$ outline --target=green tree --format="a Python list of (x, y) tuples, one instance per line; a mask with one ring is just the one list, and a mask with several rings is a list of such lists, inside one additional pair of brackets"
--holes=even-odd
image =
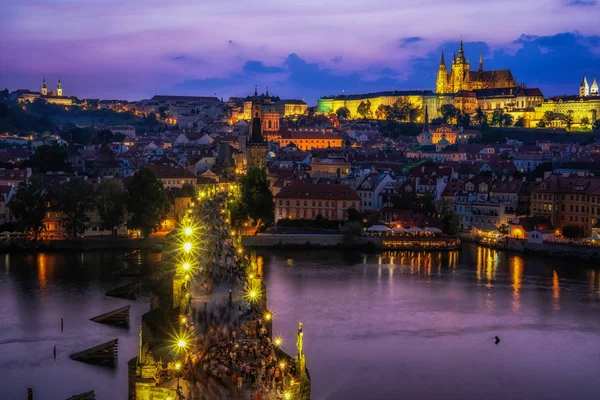
[(58, 145), (42, 145), (37, 148), (35, 154), (31, 156), (27, 163), (33, 170), (35, 172), (62, 171), (71, 171), (71, 165), (69, 160), (69, 156), (65, 148)]
[(595, 132), (600, 132), (600, 119), (598, 119), (593, 123), (592, 128), (592, 130)]
[(160, 118), (162, 119), (166, 119), (168, 115), (168, 107), (161, 106), (160, 108), (159, 106), (159, 110)]
[(512, 115), (504, 113), (502, 120), (502, 126), (505, 127), (509, 127), (513, 125), (513, 119)]
[(93, 210), (95, 205), (92, 188), (83, 178), (76, 177), (50, 189), (51, 207), (53, 210), (61, 213), (61, 218), (60, 222), (67, 232), (70, 237), (74, 238), (85, 232), (89, 222), (88, 212)]
[(542, 119), (538, 121), (536, 125), (537, 128), (545, 128), (546, 126), (546, 124), (543, 119)]
[(344, 236), (344, 243), (349, 244), (354, 243), (356, 237), (362, 235), (362, 223), (355, 221), (350, 221), (345, 223), (345, 224), (341, 226), (340, 231)]
[(572, 110), (568, 110), (565, 116), (564, 121), (567, 127), (567, 131), (568, 129), (570, 131), (574, 121), (574, 111)]
[(520, 117), (515, 121), (514, 126), (517, 127), (524, 127), (525, 125), (525, 119), (524, 117)]
[(509, 233), (509, 226), (507, 223), (503, 223), (497, 228), (500, 233), (504, 235), (508, 235)]
[(495, 109), (492, 114), (491, 123), (492, 126), (502, 126), (504, 122), (505, 115), (503, 109)]
[(551, 124), (554, 119), (554, 112), (549, 110), (545, 112), (544, 111), (543, 117), (542, 115), (541, 121), (543, 121), (544, 127), (549, 126), (551, 126)]
[(575, 239), (582, 238), (584, 235), (584, 231), (582, 227), (575, 225), (567, 225), (563, 227), (562, 235), (570, 239)]
[(582, 131), (586, 131), (590, 128), (589, 127), (590, 122), (588, 117), (583, 117), (580, 122), (580, 127)]
[(342, 120), (349, 119), (351, 116), (350, 110), (346, 107), (341, 107), (337, 109), (335, 113), (338, 118)]
[(189, 183), (186, 183), (182, 185), (181, 189), (183, 194), (193, 198), (197, 197), (196, 196), (196, 191), (193, 185)]
[(376, 110), (375, 113), (375, 117), (378, 119), (384, 120), (388, 118), (388, 110), (389, 106), (383, 105), (385, 104), (380, 104)]
[(273, 220), (274, 210), (273, 196), (269, 186), (267, 175), (265, 170), (260, 168), (250, 168), (240, 182), (241, 190), (241, 200), (246, 210), (248, 218), (254, 220), (257, 227), (269, 223)]
[(460, 113), (457, 118), (457, 124), (465, 129), (469, 129), (471, 125), (471, 119), (469, 114), (465, 113)]
[(19, 229), (24, 232), (27, 236), (31, 236), (34, 240), (38, 239), (41, 232), (45, 229), (43, 221), (48, 210), (48, 194), (40, 180), (34, 176), (30, 180), (20, 183), (17, 191), (11, 200), (10, 205), (10, 212), (18, 221)]
[(361, 213), (354, 207), (350, 207), (352, 208), (347, 209), (347, 221), (350, 222), (360, 222), (362, 218), (361, 215)]
[(482, 107), (478, 107), (475, 114), (474, 120), (477, 125), (481, 128), (487, 127), (488, 123), (487, 115), (485, 113), (481, 108)]
[(357, 108), (357, 113), (363, 118), (368, 118), (372, 117), (371, 104), (369, 100), (365, 101), (362, 101)]
[(115, 135), (109, 130), (105, 129), (105, 130), (100, 131), (91, 139), (91, 143), (96, 145), (104, 143), (108, 143), (112, 142)]
[(156, 174), (152, 169), (145, 167), (137, 171), (133, 176), (127, 187), (128, 194), (127, 205), (127, 209), (131, 216), (128, 226), (133, 229), (139, 229), (144, 237), (148, 238), (152, 231), (160, 227), (161, 223), (166, 217), (170, 207), (170, 204), (161, 180), (157, 178)]
[(124, 220), (126, 206), (127, 202), (128, 194), (127, 192), (121, 183), (113, 179), (103, 179), (96, 189), (94, 195), (96, 209), (103, 222), (103, 229), (112, 231), (115, 227), (121, 225)]
[(440, 107), (440, 109), (441, 117), (444, 119), (444, 123), (449, 124), (451, 124), (455, 122), (458, 115), (459, 115), (459, 111), (454, 105), (450, 104), (445, 104)]

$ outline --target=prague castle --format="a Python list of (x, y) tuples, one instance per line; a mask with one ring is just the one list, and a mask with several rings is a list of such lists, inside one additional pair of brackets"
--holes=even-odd
[(469, 60), (465, 59), (462, 40), (461, 38), (458, 56), (454, 55), (449, 74), (444, 58), (444, 53), (442, 52), (440, 64), (437, 75), (436, 86), (436, 94), (454, 94), (460, 91), (471, 91), (479, 89), (506, 88), (513, 88), (518, 86), (510, 70), (498, 70), (484, 71), (482, 55), (480, 54), (479, 66), (477, 71), (471, 71)]

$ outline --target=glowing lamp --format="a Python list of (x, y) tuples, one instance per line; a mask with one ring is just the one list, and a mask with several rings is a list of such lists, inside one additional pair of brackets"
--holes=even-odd
[(266, 312), (264, 316), (264, 319), (267, 321), (271, 321), (272, 317), (272, 314), (270, 312)]
[(282, 339), (279, 337), (277, 337), (274, 339), (274, 343), (276, 347), (280, 347), (282, 343)]
[(279, 365), (279, 366), (281, 370), (285, 369), (286, 365), (285, 362), (281, 362)]
[(185, 262), (187, 263), (182, 264), (184, 265), (182, 266), (185, 271), (189, 271), (191, 267), (189, 263)]
[(183, 247), (186, 252), (190, 252), (192, 248), (192, 244), (190, 242), (186, 242)]
[(186, 236), (191, 236), (193, 232), (193, 229), (190, 227), (186, 227), (184, 231)]
[(291, 393), (287, 391), (284, 394), (284, 396), (285, 400), (290, 400), (291, 398)]
[(182, 339), (179, 339), (177, 343), (177, 346), (180, 348), (185, 348), (187, 345), (186, 341)]
[(178, 361), (175, 365), (175, 369), (178, 370), (182, 369), (181, 368), (181, 363), (179, 362)]

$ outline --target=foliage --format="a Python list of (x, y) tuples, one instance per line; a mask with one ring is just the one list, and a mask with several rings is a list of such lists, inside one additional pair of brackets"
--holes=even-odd
[(346, 107), (341, 107), (337, 109), (335, 113), (339, 120), (340, 119), (349, 119), (351, 116), (350, 110)]
[(600, 132), (600, 119), (598, 119), (593, 123), (592, 128), (592, 130), (595, 132)]
[(439, 218), (442, 225), (442, 231), (451, 235), (458, 235), (460, 231), (460, 218), (458, 214), (454, 212), (453, 206), (451, 201), (443, 200), (437, 203), (436, 208), (439, 214)]
[(513, 116), (510, 114), (505, 113), (502, 119), (502, 126), (505, 127), (509, 127), (513, 125)]
[(514, 126), (517, 127), (524, 127), (525, 125), (525, 119), (524, 117), (520, 117), (515, 121)]
[(243, 205), (242, 209), (249, 218), (254, 220), (259, 227), (262, 223), (268, 223), (273, 220), (274, 210), (273, 196), (270, 189), (266, 171), (260, 168), (250, 168), (247, 173), (240, 181), (241, 191), (241, 201)]
[(149, 237), (152, 231), (160, 227), (162, 221), (166, 218), (170, 205), (162, 181), (158, 179), (154, 171), (149, 168), (142, 168), (135, 173), (132, 178), (127, 187), (128, 194), (127, 205), (127, 209), (131, 216), (128, 226), (133, 229), (139, 229), (142, 233), (144, 237)]
[(376, 110), (375, 113), (375, 117), (378, 119), (388, 119), (388, 107), (390, 106), (386, 106), (382, 104), (380, 104)]
[(31, 180), (20, 183), (17, 191), (10, 203), (10, 209), (12, 216), (18, 220), (19, 229), (27, 234), (32, 236), (34, 240), (38, 239), (41, 232), (45, 229), (43, 221), (48, 210), (48, 194), (40, 180), (34, 176)]
[(495, 109), (492, 114), (491, 121), (491, 125), (494, 126), (503, 126), (504, 118), (505, 115), (503, 109)]
[(487, 127), (488, 123), (487, 115), (485, 113), (480, 107), (478, 107), (475, 114), (474, 120), (477, 125), (481, 128), (483, 128)]
[(392, 198), (393, 208), (407, 210), (417, 213), (422, 213), (427, 214), (434, 213), (437, 211), (434, 205), (434, 198), (432, 194), (426, 193), (417, 195), (413, 192), (402, 192)]
[(542, 119), (538, 121), (536, 125), (537, 128), (545, 128), (546, 126), (546, 124), (543, 119)]
[(433, 125), (441, 125), (445, 123), (445, 122), (444, 118), (440, 117), (438, 117), (430, 120), (430, 123)]
[(363, 118), (372, 118), (372, 116), (371, 105), (370, 100), (365, 101), (362, 101), (357, 108), (357, 113)]
[(104, 130), (97, 132), (91, 139), (91, 143), (96, 145), (104, 143), (109, 143), (113, 141), (115, 135), (109, 130)]
[(509, 233), (509, 226), (507, 223), (503, 223), (497, 228), (500, 233), (504, 235), (508, 235)]
[(94, 194), (95, 206), (103, 222), (103, 229), (112, 231), (114, 227), (123, 224), (128, 195), (127, 192), (121, 183), (113, 179), (103, 179), (96, 189)]
[(563, 227), (562, 232), (563, 236), (570, 239), (576, 239), (584, 237), (584, 231), (582, 227), (581, 226), (573, 225), (567, 225)]
[(186, 183), (182, 185), (181, 190), (184, 195), (194, 198), (196, 195), (196, 191), (193, 185), (189, 183)]
[(31, 156), (29, 160), (26, 163), (27, 166), (31, 167), (34, 172), (63, 171), (71, 171), (71, 166), (68, 153), (65, 148), (58, 145), (42, 145), (37, 148), (35, 154)]
[(543, 115), (540, 121), (542, 121), (544, 125), (544, 127), (546, 126), (550, 126), (552, 121), (554, 120), (554, 112), (549, 110), (543, 114)]
[[(64, 128), (60, 131), (59, 136), (65, 141), (71, 143), (83, 145), (88, 145), (92, 140), (92, 139), (97, 137), (98, 132), (96, 129), (89, 127), (79, 128), (81, 127), (76, 127), (72, 124), (68, 124), (62, 127)], [(102, 143), (102, 140), (101, 140), (96, 143)]]
[(92, 187), (82, 178), (76, 177), (50, 189), (51, 207), (52, 209), (62, 214), (60, 222), (67, 232), (70, 237), (74, 238), (85, 232), (89, 222), (88, 212), (94, 209), (94, 201)]
[(347, 221), (350, 222), (360, 222), (362, 218), (361, 215), (361, 213), (354, 207), (352, 207), (347, 210)]
[(344, 235), (344, 242), (347, 244), (352, 244), (356, 236), (360, 236), (362, 232), (362, 226), (360, 222), (353, 221), (349, 221), (340, 228), (340, 232)]
[(471, 124), (471, 119), (469, 114), (467, 113), (459, 113), (459, 114), (457, 118), (457, 124), (465, 129), (466, 129), (470, 128)]
[(588, 117), (583, 117), (580, 122), (580, 127), (582, 131), (586, 131), (590, 129), (589, 128), (590, 121)]
[(567, 130), (571, 130), (571, 127), (574, 121), (574, 111), (572, 110), (568, 110), (566, 115), (565, 116), (564, 121), (567, 127)]
[(459, 111), (454, 105), (450, 104), (445, 104), (440, 107), (441, 118), (445, 121), (443, 122), (446, 124), (451, 124), (455, 122), (459, 114)]
[(413, 122), (417, 120), (421, 114), (420, 108), (411, 103), (407, 97), (401, 97), (396, 100), (393, 106), (385, 106), (385, 111), (387, 115), (387, 119), (396, 121), (401, 122)]

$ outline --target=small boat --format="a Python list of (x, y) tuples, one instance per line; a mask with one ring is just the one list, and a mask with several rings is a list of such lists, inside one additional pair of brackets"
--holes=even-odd
[(117, 256), (117, 259), (127, 261), (134, 261), (140, 259), (141, 259), (141, 252), (137, 249), (130, 252), (120, 255)]

